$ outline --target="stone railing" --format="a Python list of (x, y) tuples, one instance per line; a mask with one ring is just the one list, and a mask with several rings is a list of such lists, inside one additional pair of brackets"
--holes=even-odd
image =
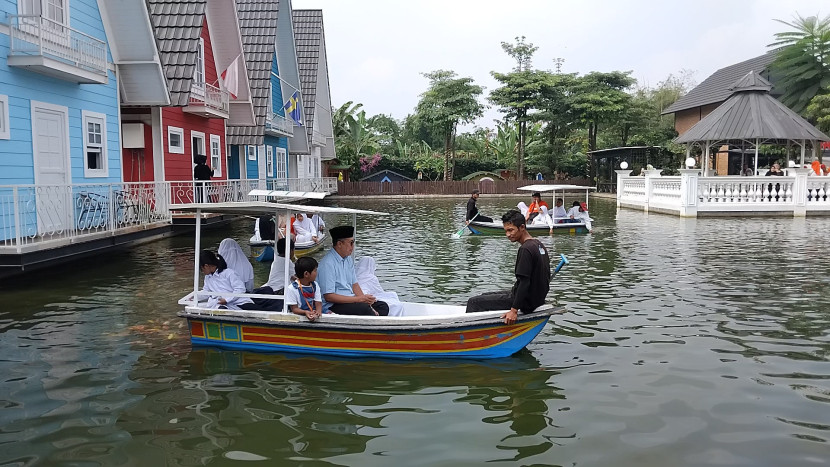
[(775, 177), (758, 176), (752, 177), (730, 176), (718, 176), (702, 177), (697, 169), (681, 169), (679, 177), (661, 177), (658, 170), (648, 172), (645, 177), (631, 177), (628, 171), (618, 170), (618, 185), (617, 204), (621, 207), (674, 213), (686, 217), (695, 217), (700, 213), (747, 215), (761, 214), (803, 216), (809, 211), (830, 211), (830, 177), (826, 181), (817, 177), (807, 177), (810, 169), (790, 168), (787, 176)]
[(48, 57), (103, 76), (107, 77), (107, 48), (105, 42), (62, 24), (38, 15), (9, 15), (10, 31), (10, 43), (9, 56), (39, 56)]

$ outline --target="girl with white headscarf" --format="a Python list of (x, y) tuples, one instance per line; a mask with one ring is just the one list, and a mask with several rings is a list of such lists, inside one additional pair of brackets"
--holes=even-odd
[(396, 293), (384, 291), (375, 273), (376, 267), (376, 262), (373, 257), (363, 256), (358, 262), (355, 268), (357, 280), (360, 287), (364, 294), (374, 295), (376, 299), (385, 302), (389, 307), (389, 311), (388, 316), (403, 316), (403, 306)]
[(296, 243), (307, 243), (312, 241), (317, 242), (317, 232), (310, 218), (304, 213), (298, 212), (296, 215), (296, 219), (293, 224), (296, 237)]
[(546, 225), (552, 228), (553, 222), (549, 214), (548, 208), (545, 206), (541, 206), (540, 209), (541, 210), (540, 214), (535, 217), (531, 223), (533, 225)]
[(229, 269), (233, 270), (237, 274), (244, 284), (247, 292), (249, 293), (253, 290), (254, 284), (254, 273), (252, 265), (237, 242), (231, 238), (225, 238), (220, 244), (218, 251), (227, 264)]

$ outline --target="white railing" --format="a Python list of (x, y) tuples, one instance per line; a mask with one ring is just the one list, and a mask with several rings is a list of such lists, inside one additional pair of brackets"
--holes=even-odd
[(267, 189), (285, 191), (318, 192), (337, 193), (337, 177), (319, 177), (317, 178), (302, 178), (280, 179), (267, 179)]
[(31, 244), (57, 240), (67, 240), (86, 235), (106, 233), (111, 234), (127, 229), (144, 227), (159, 223), (168, 223), (171, 219), (169, 208), (169, 188), (163, 183), (131, 183), (64, 185), (24, 185), (0, 186), (0, 247), (14, 247), (18, 249)]
[(107, 50), (105, 42), (42, 16), (32, 15), (9, 15), (10, 27), (10, 47), (9, 56), (43, 56), (64, 62), (84, 70), (107, 76)]
[(681, 201), (681, 189), (682, 181), (680, 176), (668, 176), (666, 177), (650, 177), (648, 181), (650, 188), (649, 204), (650, 208), (660, 208), (672, 210), (679, 210)]
[(220, 112), (229, 113), (229, 101), (230, 97), (228, 92), (210, 84), (197, 82), (193, 82), (191, 90), (189, 104), (195, 106), (203, 106)]
[(171, 198), (173, 204), (183, 204), (207, 202), (215, 203), (222, 202), (238, 202), (250, 200), (248, 193), (252, 190), (260, 187), (260, 180), (253, 179), (249, 180), (221, 180), (199, 181), (181, 181), (167, 182), (170, 184)]
[(794, 177), (734, 177), (700, 177), (698, 185), (698, 194), (700, 205), (715, 204), (758, 204), (762, 203), (793, 204), (793, 188), (795, 181)]
[(645, 178), (633, 177), (622, 178), (620, 185), (618, 185), (618, 191), (620, 196), (620, 200), (626, 202), (645, 203), (646, 199), (646, 189)]
[(285, 117), (275, 113), (270, 113), (266, 120), (266, 130), (275, 131), (287, 136), (293, 136), (294, 132), (294, 124), (293, 120), (288, 119)]

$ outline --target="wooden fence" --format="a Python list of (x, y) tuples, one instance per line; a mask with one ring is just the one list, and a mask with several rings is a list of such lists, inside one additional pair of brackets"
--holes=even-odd
[(548, 183), (578, 185), (585, 186), (589, 185), (589, 179), (575, 179), (557, 180), (556, 182), (548, 181), (521, 180), (473, 181), (406, 181), (384, 182), (338, 182), (338, 190), (337, 195), (352, 196), (386, 195), (467, 195), (474, 189), (478, 189), (484, 194), (518, 194), (518, 188), (536, 183), (541, 184)]

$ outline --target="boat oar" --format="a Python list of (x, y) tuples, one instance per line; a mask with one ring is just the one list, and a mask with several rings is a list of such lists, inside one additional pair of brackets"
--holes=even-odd
[(559, 271), (563, 266), (569, 264), (569, 262), (567, 258), (564, 254), (560, 254), (561, 259), (551, 275), (552, 279)]
[(466, 222), (464, 226), (457, 232), (452, 235), (452, 238), (456, 239), (460, 238), (463, 232), (469, 225), (473, 220), (478, 217), (479, 213), (476, 213), (473, 218)]

